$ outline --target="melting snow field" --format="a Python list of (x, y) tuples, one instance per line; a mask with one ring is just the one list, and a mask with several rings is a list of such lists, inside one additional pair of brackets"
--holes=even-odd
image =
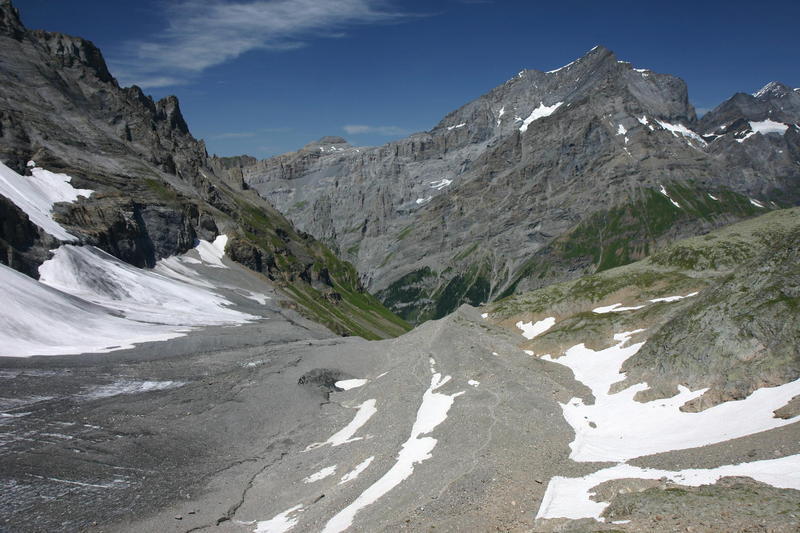
[[(231, 302), (214, 292), (212, 284), (197, 279), (199, 275), (190, 267), (198, 261), (186, 256), (174, 257), (160, 261), (155, 270), (140, 269), (124, 263), (97, 248), (65, 245), (55, 250), (53, 258), (41, 264), (39, 282), (0, 264), (0, 282), (6, 303), (0, 311), (0, 356), (21, 356), (99, 353), (132, 347), (139, 343), (167, 340), (185, 335), (194, 327), (212, 325), (234, 325), (259, 318), (230, 308)], [(218, 251), (217, 245), (224, 241), (218, 238), (215, 245), (204, 243)]]
[[(706, 446), (794, 423), (798, 417), (786, 420), (775, 418), (773, 412), (800, 393), (800, 380), (776, 387), (759, 389), (743, 400), (726, 402), (697, 413), (681, 412), (680, 407), (689, 401), (702, 395), (707, 389), (692, 391), (685, 387), (679, 387), (679, 393), (674, 397), (642, 403), (634, 400), (635, 393), (648, 389), (647, 383), (640, 383), (614, 394), (609, 393), (610, 387), (626, 377), (620, 371), (624, 362), (642, 347), (645, 343), (627, 344), (633, 335), (643, 330), (615, 334), (616, 345), (596, 352), (580, 344), (569, 349), (563, 357), (554, 360), (549, 356), (541, 357), (572, 369), (576, 379), (589, 387), (595, 399), (594, 405), (585, 405), (582, 399), (574, 398), (562, 406), (564, 417), (576, 432), (569, 457), (575, 461), (592, 462), (611, 461), (621, 463), (579, 478), (553, 477), (550, 481), (536, 518), (598, 518), (609, 503), (591, 500), (592, 488), (606, 481), (629, 478), (644, 479), (658, 479), (665, 477), (678, 484), (694, 486), (714, 483), (723, 476), (747, 476), (776, 487), (800, 489), (800, 455), (708, 469), (693, 469), (670, 471), (634, 467), (623, 462), (634, 458), (669, 451)], [(650, 302), (670, 302), (692, 295), (654, 299)]]
[(647, 383), (639, 383), (614, 394), (608, 393), (611, 385), (624, 379), (625, 375), (620, 371), (624, 362), (638, 351), (644, 343), (626, 345), (635, 331), (615, 335), (616, 345), (604, 350), (594, 351), (580, 344), (569, 349), (564, 356), (556, 359), (546, 356), (542, 358), (570, 367), (577, 380), (589, 387), (595, 398), (594, 404), (588, 406), (579, 398), (574, 398), (562, 406), (564, 417), (577, 433), (571, 445), (570, 458), (577, 461), (609, 461), (620, 462), (641, 456), (708, 445), (791, 424), (798, 419), (776, 419), (772, 413), (800, 393), (800, 380), (776, 387), (759, 389), (743, 400), (725, 402), (700, 412), (694, 413), (680, 411), (681, 406), (705, 393), (707, 389), (691, 391), (685, 387), (679, 387), (680, 392), (671, 398), (642, 402), (634, 401), (635, 393), (649, 389)]
[(516, 327), (522, 331), (522, 335), (527, 339), (532, 339), (550, 329), (554, 325), (556, 321), (555, 317), (549, 317), (535, 323), (531, 322), (524, 323), (520, 321), (516, 323)]
[(767, 484), (780, 488), (800, 489), (800, 454), (782, 458), (723, 466), (711, 469), (690, 469), (675, 471), (642, 468), (625, 464), (621, 464), (601, 470), (580, 478), (555, 477), (550, 480), (536, 518), (566, 518), (573, 519), (590, 518), (601, 519), (601, 514), (609, 503), (591, 500), (593, 487), (610, 480), (631, 478), (657, 480), (664, 477), (675, 483), (690, 486), (697, 486), (716, 483), (720, 478), (728, 476), (746, 476)]
[(71, 177), (64, 174), (58, 174), (36, 167), (32, 161), (28, 165), (33, 175), (29, 177), (22, 176), (0, 162), (0, 195), (7, 197), (18, 207), (27, 214), (32, 222), (54, 237), (62, 241), (74, 241), (75, 237), (69, 233), (52, 218), (52, 208), (55, 203), (62, 202), (75, 202), (80, 196), (89, 197), (94, 191), (86, 189), (74, 189), (70, 183)]

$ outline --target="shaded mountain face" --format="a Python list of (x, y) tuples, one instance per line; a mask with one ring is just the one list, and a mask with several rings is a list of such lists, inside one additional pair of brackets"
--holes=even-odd
[[(295, 230), (289, 221), (227, 170), (224, 162), (208, 158), (204, 143), (192, 137), (177, 100), (173, 95), (156, 102), (137, 87), (121, 88), (111, 76), (101, 53), (90, 41), (57, 33), (26, 30), (9, 1), (0, 2), (0, 160), (13, 172), (29, 175), (32, 167), (70, 175), (72, 187), (94, 191), (72, 203), (54, 203), (52, 217), (83, 245), (93, 245), (136, 267), (154, 267), (158, 260), (191, 250), (199, 239), (212, 241), (219, 235), (227, 235), (226, 255), (282, 287), (299, 310), (331, 327), (337, 333), (379, 338), (404, 332), (407, 326), (364, 291), (352, 266), (337, 259), (329, 249), (309, 235)], [(61, 242), (32, 222), (27, 212), (5, 197), (0, 202), (2, 225), (0, 236), (0, 263), (37, 278), (38, 268)]]
[(324, 138), (296, 152), (241, 166), (243, 179), (302, 229), (327, 243), (357, 266), (363, 282), (391, 308), (413, 322), (443, 316), (463, 302), (475, 304), (639, 259), (664, 243), (798, 200), (798, 126), (791, 125), (784, 133), (762, 131), (742, 144), (725, 136), (707, 136), (714, 111), (699, 122), (687, 97), (686, 84), (678, 78), (632, 67), (601, 46), (574, 62), (552, 72), (528, 70), (448, 115), (433, 129), (378, 148), (353, 147), (338, 139)]

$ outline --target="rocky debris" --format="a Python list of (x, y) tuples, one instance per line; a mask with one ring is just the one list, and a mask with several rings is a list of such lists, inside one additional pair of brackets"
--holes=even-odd
[(800, 526), (799, 491), (778, 489), (746, 478), (729, 477), (719, 480), (716, 484), (697, 487), (687, 487), (671, 484), (658, 484), (645, 490), (619, 487), (604, 515), (614, 528), (624, 531), (685, 532), (704, 533), (720, 531), (768, 531), (778, 533), (797, 531)]

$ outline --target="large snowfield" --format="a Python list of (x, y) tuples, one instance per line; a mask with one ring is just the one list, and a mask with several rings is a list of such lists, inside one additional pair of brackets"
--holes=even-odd
[[(227, 268), (223, 261), (227, 236), (220, 235), (213, 243), (200, 240), (194, 249), (183, 255), (160, 260), (153, 270), (135, 268), (94, 247), (65, 244), (53, 251), (53, 256), (39, 267), (40, 280), (35, 280), (0, 264), (0, 290), (5, 304), (0, 311), (0, 356), (21, 357), (105, 352), (132, 347), (138, 343), (167, 340), (184, 335), (196, 326), (235, 325), (259, 318), (230, 308), (233, 303), (215, 291), (225, 286), (212, 284), (197, 270), (201, 268)], [(60, 241), (73, 242), (77, 239), (52, 218), (54, 203), (75, 201), (81, 196), (88, 197), (94, 191), (72, 188), (70, 176), (38, 168), (32, 160), (28, 165), (33, 175), (24, 177), (0, 162), (0, 194), (11, 200), (40, 228)], [(246, 297), (263, 303), (267, 297), (247, 292)]]
[[(587, 403), (579, 397), (562, 404), (563, 415), (575, 432), (570, 458), (579, 462), (616, 462), (616, 466), (600, 469), (583, 477), (571, 478), (558, 476), (551, 478), (536, 518), (602, 519), (601, 514), (609, 503), (594, 500), (592, 489), (603, 482), (618, 479), (668, 479), (679, 484), (694, 486), (713, 483), (725, 476), (746, 476), (779, 488), (800, 489), (800, 455), (705, 469), (691, 469), (672, 471), (636, 467), (625, 463), (631, 459), (670, 451), (701, 447), (742, 437), (797, 422), (798, 417), (783, 419), (774, 416), (774, 412), (800, 393), (800, 379), (780, 386), (758, 389), (743, 400), (725, 402), (700, 412), (686, 412), (679, 410), (685, 403), (704, 394), (708, 389), (690, 390), (682, 385), (674, 397), (644, 402), (634, 400), (635, 393), (649, 389), (647, 383), (638, 383), (616, 393), (611, 393), (612, 385), (624, 380), (625, 376), (621, 369), (625, 361), (636, 354), (645, 342), (630, 343), (632, 337), (643, 330), (615, 334), (612, 347), (596, 351), (579, 344), (567, 350), (563, 356), (554, 359), (547, 354), (541, 358), (570, 368), (576, 379), (591, 389), (595, 401)], [(650, 301), (655, 302), (674, 302), (684, 297), (669, 297)], [(615, 307), (594, 312), (621, 311)]]

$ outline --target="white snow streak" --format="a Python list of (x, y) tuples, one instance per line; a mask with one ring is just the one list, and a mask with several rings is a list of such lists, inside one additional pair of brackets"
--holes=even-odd
[(754, 199), (750, 198), (749, 200), (751, 204), (757, 207), (761, 208), (765, 208), (765, 206), (760, 202)]
[(679, 203), (672, 199), (663, 185), (660, 185), (660, 193), (669, 199), (672, 204), (679, 208), (681, 207)]
[(617, 303), (609, 306), (600, 307), (593, 309), (593, 312), (597, 314), (604, 314), (612, 312), (622, 312), (632, 310), (636, 310), (640, 309), (644, 307), (644, 305), (637, 306), (623, 307), (621, 303)]
[(338, 484), (341, 485), (353, 480), (357, 478), (371, 463), (376, 457), (372, 456), (356, 466), (353, 470), (344, 475), (340, 480)]
[(432, 188), (440, 191), (448, 186), (452, 183), (452, 180), (451, 180), (444, 178), (443, 179), (436, 181), (434, 181), (430, 182), (431, 189)]
[(665, 297), (648, 300), (652, 303), (667, 302), (668, 303), (681, 300), (687, 298), (695, 296), (700, 292), (693, 292), (683, 296), (679, 295), (675, 296)]
[(403, 444), (394, 466), (346, 507), (334, 516), (325, 526), (322, 533), (338, 533), (349, 528), (358, 512), (375, 502), (412, 474), (414, 470), (414, 466), (432, 457), (431, 453), (437, 444), (436, 438), (422, 436), (430, 433), (445, 420), (455, 398), (464, 393), (446, 394), (434, 392), (451, 380), (450, 376), (443, 377), (438, 373), (433, 373), (430, 386), (425, 392), (408, 440)]
[(460, 124), (452, 126), (447, 127), (447, 130), (450, 131), (466, 126), (466, 123), (460, 123)]
[(356, 432), (377, 412), (375, 399), (370, 399), (358, 406), (358, 411), (352, 421), (341, 430), (333, 435), (326, 441), (322, 443), (315, 443), (308, 446), (306, 451), (318, 448), (329, 444), (334, 447), (344, 444), (356, 441), (361, 440), (361, 437), (352, 438)]
[[(94, 191), (86, 189), (74, 189), (70, 183), (71, 177), (64, 174), (57, 174), (34, 166), (31, 170), (33, 176), (27, 177), (22, 176), (0, 162), (0, 195), (4, 196), (10, 200), (18, 207), (27, 214), (31, 221), (52, 236), (62, 241), (74, 241), (75, 237), (69, 233), (52, 218), (52, 208), (55, 203), (62, 202), (74, 202), (81, 196), (88, 198)], [(33, 162), (29, 162), (27, 166), (31, 167)]]

